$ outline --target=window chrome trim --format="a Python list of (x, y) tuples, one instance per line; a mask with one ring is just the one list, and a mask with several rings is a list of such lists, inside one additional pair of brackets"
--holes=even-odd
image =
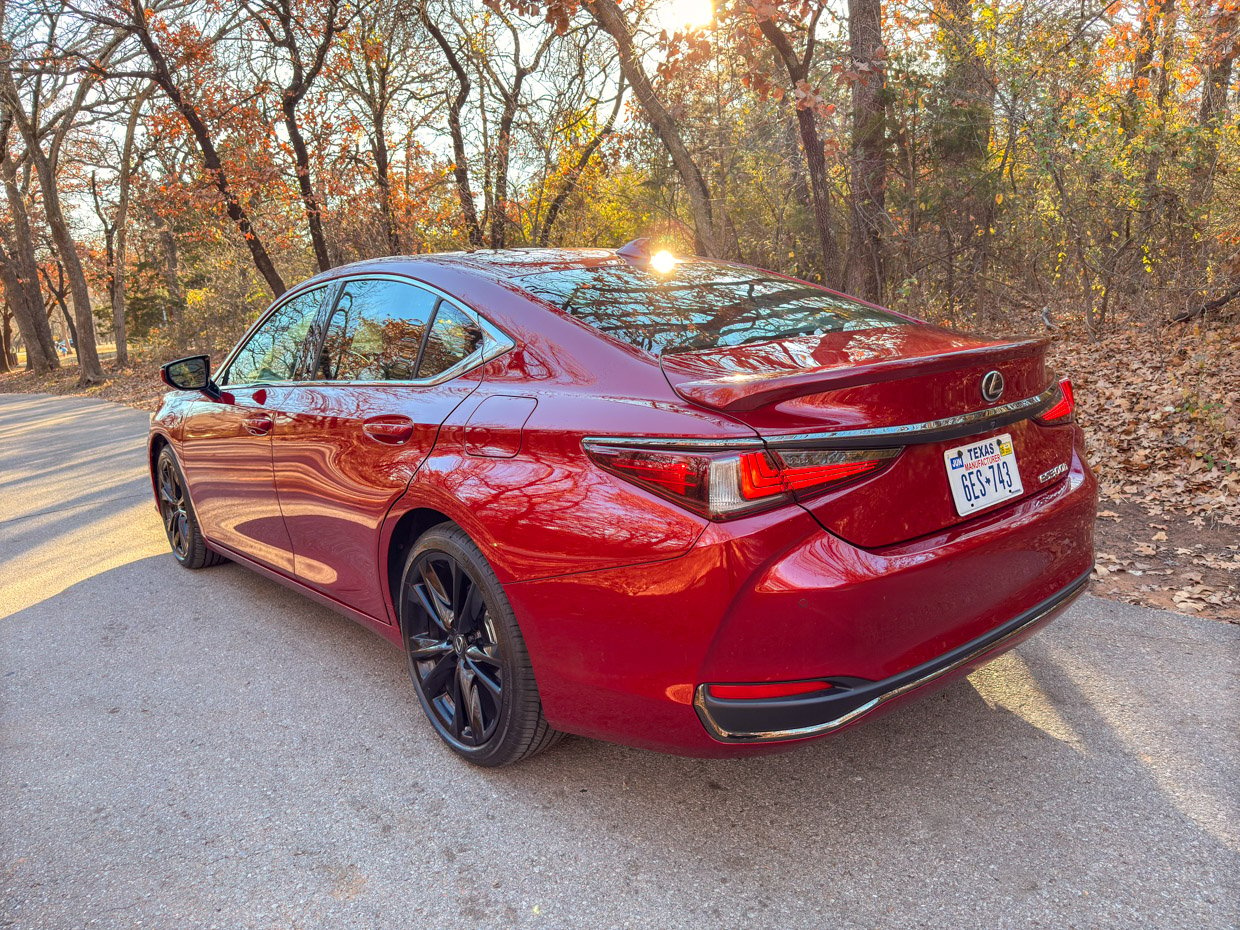
[[(226, 390), (266, 387), (341, 386), (433, 386), (460, 376), (485, 364), (515, 348), (515, 341), (480, 312), (440, 288), (413, 277), (394, 272), (372, 272), (345, 275), (325, 280), (313, 280), (284, 295), (270, 306), (247, 331), (226, 358), (219, 370), (225, 370), (252, 335), (270, 316), (286, 303), (317, 287), (327, 287), (330, 298), (330, 310), (334, 312), (340, 293), (348, 282), (362, 280), (389, 280), (424, 289), (477, 321), (484, 334), (484, 346), (444, 371), (430, 378), (399, 380), (272, 380), (220, 385)], [(326, 303), (320, 303), (320, 316)], [(329, 315), (324, 324), (331, 322)]]
[(675, 451), (710, 451), (769, 447), (776, 450), (787, 447), (802, 449), (858, 449), (897, 448), (916, 443), (924, 443), (957, 438), (987, 429), (999, 428), (1043, 412), (1051, 407), (1058, 397), (1059, 386), (1053, 385), (1039, 394), (1003, 405), (932, 421), (877, 428), (794, 434), (769, 435), (762, 437), (739, 437), (735, 439), (702, 439), (666, 437), (585, 436), (583, 442)]
[(1041, 604), (1035, 607), (1002, 636), (992, 639), (986, 634), (974, 641), (977, 645), (950, 662), (912, 680), (883, 693), (837, 718), (816, 725), (778, 731), (734, 732), (723, 729), (711, 717), (705, 701), (705, 685), (700, 685), (695, 689), (694, 706), (700, 719), (712, 737), (722, 742), (767, 742), (805, 738), (827, 734), (844, 726), (867, 714), (888, 701), (915, 690), (976, 661), (981, 657), (1001, 650), (1018, 637), (1053, 613), (1065, 608), (1086, 589), (1092, 573), (1092, 568)]

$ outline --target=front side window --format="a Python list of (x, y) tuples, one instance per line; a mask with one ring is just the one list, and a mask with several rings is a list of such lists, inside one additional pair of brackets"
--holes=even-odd
[(361, 279), (347, 282), (328, 323), (324, 344), (313, 375), (318, 379), (336, 381), (414, 380), (416, 376), (419, 357), (428, 322), (439, 299), (432, 293), (412, 285), (384, 279)]
[(259, 327), (237, 353), (229, 366), (222, 383), (232, 385), (285, 381), (293, 380), (303, 367), (304, 357), (312, 340), (312, 330), (325, 289), (320, 286), (297, 296), (276, 309)]
[(831, 332), (907, 324), (907, 320), (812, 284), (770, 276), (756, 270), (705, 261), (686, 261), (664, 275), (648, 268), (622, 264), (570, 268), (518, 277), (515, 284), (603, 332), (657, 356), (721, 348)]

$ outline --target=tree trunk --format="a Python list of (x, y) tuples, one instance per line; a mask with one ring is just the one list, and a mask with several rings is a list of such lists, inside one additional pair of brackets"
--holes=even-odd
[(7, 150), (8, 125), (0, 128), (3, 150), (0, 154), (0, 165), (13, 228), (13, 241), (5, 243), (9, 254), (3, 258), (3, 273), (6, 292), (26, 348), (28, 367), (39, 372), (59, 368), (60, 360), (43, 308), (32, 234), (24, 198), (18, 186), (16, 166)]
[(62, 207), (56, 177), (50, 161), (37, 145), (37, 140), (23, 130), (30, 155), (39, 177), (47, 221), (66, 276), (76, 322), (76, 344), (79, 366), (79, 384), (86, 385), (103, 381), (104, 375), (98, 354), (94, 321), (88, 285), (75, 242), (68, 226)]
[(322, 209), (313, 187), (308, 149), (297, 118), (296, 108), (299, 98), (286, 91), (282, 102), (285, 124), (293, 150), (299, 191), (303, 203), (312, 245), (319, 271), (327, 271), (332, 267), (322, 221)]
[(0, 372), (10, 372), (16, 367), (16, 356), (12, 346), (12, 332), (11, 325), (13, 318), (13, 313), (7, 299), (0, 314)]
[(821, 251), (824, 280), (830, 283), (839, 283), (842, 256), (832, 228), (832, 210), (830, 189), (827, 174), (827, 164), (822, 141), (817, 132), (815, 115), (811, 109), (797, 109), (797, 122), (809, 180), (815, 226)]
[(115, 235), (115, 250), (111, 273), (111, 298), (116, 350), (116, 368), (124, 368), (129, 364), (127, 338), (126, 303), (127, 223), (132, 172), (132, 156), (137, 124), (142, 107), (149, 96), (151, 87), (147, 86), (133, 101), (126, 127), (119, 169), (119, 196), (116, 216), (114, 221)]
[(470, 93), (471, 83), (467, 72), (445, 36), (423, 10), (423, 21), (427, 29), (442, 51), (458, 82), (458, 93), (448, 101), (448, 124), (453, 147), (453, 162), (452, 171), (470, 245), (475, 248), (483, 247), (484, 239), (471, 186), (469, 165), (461, 119), (461, 114)]
[(17, 262), (7, 257), (0, 264), (0, 277), (4, 284), (9, 306), (26, 349), (27, 369), (40, 373), (60, 368), (60, 361), (48, 321), (43, 309), (41, 297), (32, 308), (27, 296), (25, 284), (21, 281)]
[(550, 204), (541, 224), (535, 240), (538, 245), (545, 247), (549, 244), (552, 230), (563, 206), (575, 189), (590, 160), (605, 138), (612, 133), (623, 102), (625, 87), (622, 78), (612, 110), (605, 124), (583, 149), (575, 163), (565, 177), (563, 183)]
[[(823, 142), (817, 130), (817, 118), (813, 106), (797, 104), (795, 113), (800, 146), (808, 173), (812, 212), (820, 248), (823, 279), (830, 283), (840, 284), (842, 257), (833, 228), (832, 201)], [(761, 17), (758, 21), (759, 29), (778, 54), (787, 72), (789, 85), (793, 89), (809, 78), (812, 64), (817, 18), (813, 23), (806, 40), (806, 52), (799, 56), (788, 37), (771, 17)]]
[(995, 216), (995, 180), (987, 168), (992, 133), (995, 87), (984, 60), (977, 51), (977, 34), (972, 11), (974, 0), (943, 0), (939, 10), (944, 66), (943, 79), (934, 120), (933, 147), (945, 188), (952, 192), (951, 210), (959, 216), (957, 235), (968, 260), (965, 268), (967, 303), (980, 308), (984, 303), (984, 289), (979, 280), (985, 276), (989, 262), (990, 232)]
[(506, 98), (500, 120), (495, 159), (494, 194), (491, 217), (491, 249), (502, 249), (506, 247), (506, 234), (508, 222), (508, 195), (512, 125), (515, 118), (521, 81), (519, 76), (513, 93)]
[(1198, 119), (1201, 138), (1192, 164), (1193, 204), (1205, 205), (1209, 200), (1219, 152), (1218, 145), (1222, 129), (1227, 123), (1229, 112), (1228, 98), (1234, 64), (1240, 49), (1240, 38), (1236, 36), (1237, 14), (1217, 12), (1203, 49), (1201, 98)]
[(152, 65), (154, 80), (184, 119), (199, 148), (205, 173), (211, 180), (223, 201), (226, 213), (241, 234), (256, 268), (276, 298), (287, 290), (284, 282), (246, 212), (232, 189), (221, 160), (205, 121), (194, 105), (184, 97), (174, 79), (166, 58), (151, 34), (142, 7), (136, 4), (131, 7), (132, 17), (128, 25), (143, 47)]
[(13, 79), (10, 63), (6, 61), (0, 72), (1, 88), (12, 118), (24, 139), (29, 157), (37, 173), (48, 226), (64, 267), (72, 297), (78, 332), (79, 384), (86, 385), (105, 380), (96, 347), (94, 322), (88, 286), (73, 237), (66, 220), (60, 198), (54, 161), (43, 149), (36, 128), (19, 108), (21, 99)]
[(382, 104), (374, 112), (372, 130), (372, 152), (375, 162), (375, 177), (379, 195), (379, 205), (389, 252), (395, 255), (404, 254), (404, 249), (392, 206), (390, 157), (387, 145), (385, 119), (385, 109)]
[(859, 72), (852, 86), (852, 136), (850, 156), (850, 189), (849, 193), (850, 235), (846, 280), (847, 291), (864, 299), (877, 302), (882, 300), (883, 261), (881, 232), (884, 224), (886, 175), (885, 152), (885, 80), (882, 61), (881, 0), (849, 0), (849, 38), (853, 69)]
[(675, 120), (659, 97), (646, 73), (626, 20), (615, 0), (586, 0), (586, 7), (595, 20), (617, 43), (622, 73), (634, 92), (652, 128), (668, 152), (685, 188), (690, 204), (699, 251), (708, 257), (727, 258), (725, 224), (716, 214), (710, 190), (701, 171), (684, 143)]
[(163, 255), (163, 261), (161, 270), (173, 315), (173, 322), (178, 325), (182, 322), (186, 306), (186, 298), (184, 290), (179, 279), (179, 258), (176, 240), (166, 221), (160, 224), (158, 237)]

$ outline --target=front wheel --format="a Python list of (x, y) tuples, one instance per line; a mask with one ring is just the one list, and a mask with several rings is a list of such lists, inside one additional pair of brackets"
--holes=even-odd
[(402, 574), (398, 606), (411, 675), (422, 707), (441, 739), (460, 756), (477, 765), (495, 767), (517, 762), (550, 747), (562, 737), (545, 719), (527, 651), (510, 604), (488, 563), (469, 537), (457, 526), (443, 523), (425, 532), (413, 547)]
[(156, 463), (156, 479), (161, 517), (172, 552), (177, 561), (186, 568), (199, 569), (222, 563), (225, 559), (207, 547), (205, 538), (201, 532), (189, 495), (185, 479), (171, 447), (165, 445), (159, 453)]

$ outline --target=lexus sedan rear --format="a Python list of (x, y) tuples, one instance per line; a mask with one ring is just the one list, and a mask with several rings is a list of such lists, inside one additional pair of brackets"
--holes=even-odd
[(176, 558), (191, 569), (233, 559), (338, 609), (405, 649), (417, 697), (438, 735), (461, 756), (483, 766), (514, 763), (570, 733), (702, 757), (769, 751), (828, 734), (968, 671), (1028, 636), (1080, 593), (1091, 570), (1095, 485), (1084, 459), (1071, 385), (1047, 373), (1044, 341), (985, 339), (944, 330), (808, 283), (737, 264), (649, 255), (640, 244), (620, 250), (508, 250), (383, 259), (335, 269), (293, 288), (262, 316), (214, 373), (204, 356), (165, 365), (170, 390), (151, 425), (150, 458), (155, 496)]

